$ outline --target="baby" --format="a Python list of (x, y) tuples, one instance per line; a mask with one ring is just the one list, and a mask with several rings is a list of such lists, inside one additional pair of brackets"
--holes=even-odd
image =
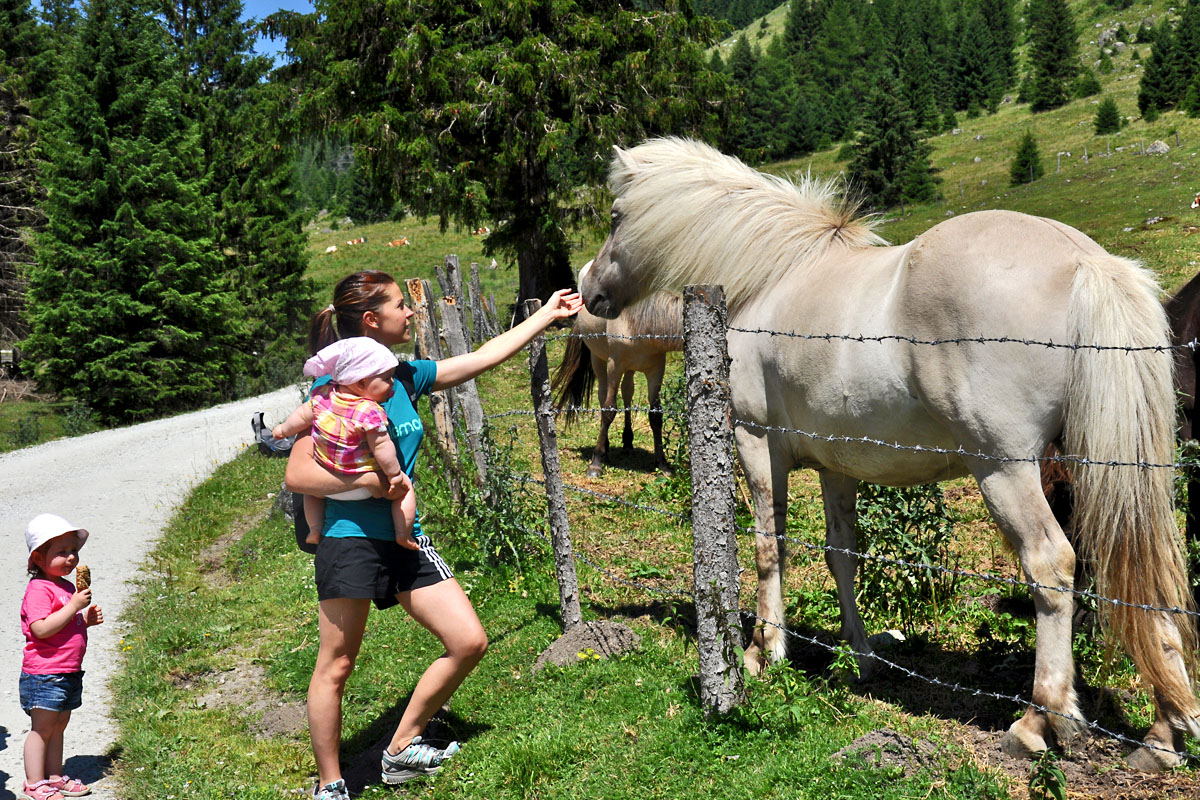
[[(321, 350), (304, 364), (304, 374), (311, 377), (330, 376), (332, 382), (313, 387), (308, 400), (271, 431), (276, 440), (312, 429), (314, 459), (327, 469), (337, 474), (356, 474), (378, 470), (383, 473), (391, 487), (403, 486), (407, 489), (401, 498), (391, 503), (397, 545), (418, 550), (420, 546), (412, 534), (416, 508), (415, 493), (398, 459), (396, 448), (388, 433), (388, 419), (380, 404), (393, 395), (394, 372), (399, 360), (386, 346), (368, 337), (353, 337), (337, 341)], [(319, 540), (324, 524), (324, 500), (318, 497), (304, 496), (304, 514), (310, 530), (306, 541), (313, 545)], [(364, 500), (372, 496), (369, 490), (360, 488), (329, 496), (336, 500)]]

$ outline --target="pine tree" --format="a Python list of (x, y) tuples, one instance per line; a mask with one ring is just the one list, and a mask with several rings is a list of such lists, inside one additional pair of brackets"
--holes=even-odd
[(898, 25), (897, 44), (899, 55), (898, 76), (902, 93), (912, 112), (916, 123), (919, 127), (931, 131), (938, 130), (941, 120), (936, 101), (936, 85), (926, 43), (908, 15), (901, 15)]
[(997, 71), (1000, 88), (1007, 89), (1017, 81), (1017, 60), (1018, 28), (1014, 0), (979, 0), (979, 11), (984, 21), (985, 28), (989, 31), (995, 47), (990, 59)]
[(907, 199), (930, 199), (932, 194), (930, 155), (931, 149), (921, 138), (912, 116), (890, 79), (883, 79), (871, 92), (862, 121), (863, 130), (854, 146), (854, 156), (847, 169), (852, 181), (866, 193), (874, 205), (881, 208), (892, 207)]
[(710, 138), (724, 126), (729, 111), (727, 77), (709, 71), (705, 49), (718, 35), (712, 19), (694, 16), (690, 3), (668, 4), (668, 10), (644, 11), (612, 3), (579, 5), (542, 0), (471, 0), (455, 3), (426, 0), (395, 4), (376, 0), (317, 0), (315, 15), (273, 14), (266, 27), (288, 35), (289, 51), (299, 59), (279, 74), (295, 76), (300, 118), (326, 124), (353, 144), (360, 164), (383, 191), (416, 214), (471, 227), (486, 221), (496, 225), (484, 244), (488, 252), (514, 256), (519, 268), (519, 298), (547, 297), (553, 290), (573, 284), (568, 229), (578, 221), (603, 219), (599, 195), (577, 189), (601, 182), (614, 144), (626, 144), (664, 132)]
[(1095, 133), (1099, 135), (1109, 134), (1118, 132), (1121, 127), (1121, 118), (1118, 108), (1114, 99), (1110, 97), (1101, 101), (1096, 114), (1094, 123)]
[(1155, 42), (1150, 55), (1145, 61), (1138, 91), (1138, 109), (1144, 117), (1150, 108), (1160, 110), (1171, 108), (1177, 99), (1173, 93), (1175, 80), (1173, 72), (1175, 40), (1171, 29), (1165, 19), (1155, 36)]
[[(300, 342), (309, 317), (311, 300), (303, 277), (306, 266), (301, 220), (289, 188), (296, 159), (288, 127), (290, 98), (284, 86), (265, 81), (271, 65), (267, 58), (253, 55), (253, 39), (248, 23), (241, 22), (242, 0), (176, 0), (165, 8), (166, 27), (180, 51), (185, 66), (184, 101), (187, 115), (198, 123), (206, 179), (202, 191), (213, 204), (216, 227), (212, 234), (223, 261), (221, 271), (230, 278), (248, 318), (247, 338), (240, 349), (262, 357), (250, 359), (239, 393), (272, 388), (292, 378), (302, 353)], [(365, 194), (357, 194), (354, 202), (365, 203)]]
[(48, 72), (43, 68), (48, 39), (38, 25), (27, 0), (0, 0), (0, 29), (6, 33), (0, 51), (0, 344), (11, 345), (24, 336), (23, 314), (27, 271), (33, 264), (35, 255), (28, 241), (28, 233), (38, 229), (43, 221), (40, 205), (43, 193), (37, 166), (37, 120), (34, 110), (47, 90)]
[(1032, 0), (1028, 10), (1030, 45), (1030, 57), (1034, 74), (1032, 110), (1036, 112), (1055, 108), (1065, 104), (1069, 99), (1068, 85), (1074, 78), (1078, 70), (1076, 58), (1077, 46), (1075, 23), (1066, 0)]
[(1013, 186), (1031, 182), (1042, 176), (1044, 172), (1036, 140), (1030, 130), (1026, 130), (1017, 148), (1010, 170), (1010, 181)]
[(37, 240), (39, 263), (30, 271), (27, 351), (37, 363), (38, 387), (64, 395), (86, 392), (88, 403), (108, 422), (130, 421), (227, 397), (241, 362), (236, 350), (242, 311), (224, 277), (211, 234), (212, 206), (203, 195), (203, 159), (198, 128), (181, 113), (182, 95), (173, 45), (149, 10), (126, 0), (91, 0), (67, 66), (46, 137), (47, 227)]
[(956, 88), (956, 108), (968, 109), (973, 105), (995, 111), (1002, 94), (1004, 82), (1002, 65), (996, 61), (997, 46), (982, 14), (977, 10), (962, 21), (954, 73)]

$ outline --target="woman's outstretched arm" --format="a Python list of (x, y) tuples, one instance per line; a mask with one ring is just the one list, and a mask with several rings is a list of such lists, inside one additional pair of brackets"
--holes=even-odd
[(555, 321), (575, 315), (583, 305), (581, 295), (571, 290), (559, 290), (534, 314), (518, 325), (491, 339), (472, 352), (437, 361), (437, 376), (432, 389), (440, 390), (456, 386), (479, 375), (505, 361), (525, 346)]

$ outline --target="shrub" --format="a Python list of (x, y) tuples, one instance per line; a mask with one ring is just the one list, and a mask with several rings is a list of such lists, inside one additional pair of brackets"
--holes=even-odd
[(1014, 160), (1010, 170), (1011, 185), (1015, 186), (1020, 184), (1032, 182), (1043, 175), (1044, 171), (1036, 141), (1031, 131), (1026, 130), (1017, 148)]
[(1099, 106), (1095, 118), (1095, 134), (1100, 135), (1115, 133), (1120, 130), (1122, 121), (1115, 100), (1111, 97), (1103, 100)]
[(1075, 80), (1073, 87), (1073, 93), (1076, 98), (1080, 98), (1092, 96), (1099, 94), (1102, 90), (1101, 86), (1095, 74), (1089, 70), (1085, 70), (1079, 74)]
[(860, 589), (863, 605), (884, 613), (897, 613), (905, 630), (912, 631), (916, 623), (937, 614), (938, 609), (953, 601), (959, 577), (953, 573), (916, 566), (922, 564), (955, 568), (948, 546), (953, 538), (954, 522), (946, 506), (939, 484), (899, 488), (862, 483), (857, 501), (857, 527), (861, 549), (865, 554), (891, 560), (860, 559)]

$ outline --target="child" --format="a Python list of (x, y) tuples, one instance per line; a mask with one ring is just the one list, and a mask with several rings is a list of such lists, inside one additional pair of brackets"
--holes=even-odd
[[(388, 479), (390, 486), (405, 485), (408, 489), (401, 498), (392, 502), (392, 513), (397, 545), (416, 550), (421, 547), (412, 535), (416, 508), (415, 493), (399, 462), (394, 444), (389, 436), (387, 416), (380, 404), (393, 394), (393, 375), (399, 360), (387, 347), (368, 337), (353, 337), (337, 341), (321, 350), (304, 364), (304, 374), (311, 377), (330, 375), (331, 382), (313, 387), (308, 400), (272, 431), (274, 438), (280, 439), (312, 429), (314, 459), (328, 470), (342, 474), (354, 474), (380, 470)], [(304, 512), (309, 528), (307, 543), (314, 544), (319, 540), (324, 523), (324, 499), (305, 495)], [(372, 496), (368, 489), (354, 489), (330, 497), (339, 500), (363, 500)]]
[(87, 628), (104, 622), (100, 606), (91, 605), (91, 588), (78, 589), (64, 577), (76, 569), (79, 550), (87, 540), (90, 533), (53, 514), (41, 514), (28, 523), (26, 534), (30, 579), (21, 607), (21, 624), (26, 639), (19, 687), (21, 706), (31, 718), (31, 730), (24, 747), (25, 782), (21, 797), (30, 800), (56, 800), (89, 794), (91, 788), (62, 772), (64, 731), (73, 709), (80, 707), (83, 672), (81, 668), (87, 642)]

